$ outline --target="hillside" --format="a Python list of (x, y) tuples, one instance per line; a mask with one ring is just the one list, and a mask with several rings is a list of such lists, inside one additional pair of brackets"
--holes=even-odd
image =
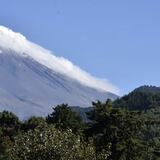
[(126, 108), (133, 110), (147, 110), (152, 108), (156, 108), (160, 107), (160, 89), (159, 87), (151, 86), (142, 86), (138, 88), (137, 88), (133, 91), (127, 95), (124, 96), (116, 100), (115, 99), (114, 105), (115, 107), (119, 107)]
[(45, 49), (27, 40), (24, 36), (19, 33), (16, 33), (7, 28), (0, 26), (0, 93), (0, 111), (6, 110), (11, 111), (18, 115), (20, 118), (25, 119), (33, 115), (40, 116), (46, 116), (51, 110), (55, 106), (59, 104), (66, 103), (72, 106), (76, 106), (87, 107), (91, 106), (92, 101), (99, 100), (104, 101), (108, 98), (114, 99), (117, 98), (117, 95), (111, 92), (114, 87), (100, 79), (93, 76), (78, 67), (71, 62), (64, 58), (60, 57), (56, 57), (52, 52)]

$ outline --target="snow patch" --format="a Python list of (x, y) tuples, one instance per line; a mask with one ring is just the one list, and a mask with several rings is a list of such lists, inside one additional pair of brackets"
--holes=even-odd
[[(63, 57), (59, 57), (55, 56), (52, 52), (46, 49), (45, 49), (38, 45), (27, 40), (24, 36), (19, 33), (14, 32), (8, 28), (4, 27), (5, 26), (0, 26), (0, 46), (1, 50), (6, 50), (7, 52), (5, 53), (12, 53), (9, 51), (16, 52), (17, 55), (24, 56), (28, 56), (33, 59), (51, 69), (57, 72), (67, 76), (73, 79), (86, 86), (97, 89), (101, 91), (106, 91), (118, 94), (118, 90), (117, 87), (112, 84), (107, 80), (105, 79), (101, 79), (93, 76), (79, 67), (75, 65), (71, 62)], [(3, 52), (1, 51), (0, 51), (1, 54)]]

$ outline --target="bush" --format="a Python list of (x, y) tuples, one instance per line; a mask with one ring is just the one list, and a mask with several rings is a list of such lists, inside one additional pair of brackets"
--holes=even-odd
[[(11, 158), (11, 160), (59, 160), (76, 160), (74, 159), (81, 160), (96, 160), (99, 158), (96, 154), (94, 146), (90, 143), (87, 144), (81, 140), (80, 136), (75, 136), (77, 135), (73, 134), (71, 130), (63, 131), (61, 131), (57, 129), (52, 126), (44, 126), (34, 129), (36, 130), (31, 130), (26, 133), (19, 135), (15, 138), (15, 143), (13, 147), (9, 150), (9, 154)], [(104, 159), (108, 156), (107, 152), (104, 157), (102, 152), (101, 158), (101, 160), (103, 155)]]

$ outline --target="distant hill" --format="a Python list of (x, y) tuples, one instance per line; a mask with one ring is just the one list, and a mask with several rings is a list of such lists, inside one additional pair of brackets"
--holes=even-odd
[(153, 86), (149, 86), (145, 85), (143, 86), (142, 86), (134, 90), (136, 92), (143, 92), (148, 93), (159, 94), (160, 92), (160, 87)]
[[(116, 108), (126, 108), (132, 110), (134, 110), (145, 111), (153, 108), (159, 111), (160, 111), (160, 87), (153, 86), (149, 86), (145, 85), (140, 87), (139, 87), (134, 90), (127, 95), (124, 96), (120, 98), (113, 101), (113, 106)], [(84, 108), (80, 107), (71, 107), (73, 111), (77, 112), (82, 117), (84, 121), (88, 121), (87, 120), (86, 112), (92, 111), (93, 107)]]
[(127, 95), (123, 96), (123, 97), (118, 99), (114, 101), (114, 106), (116, 107), (120, 107), (127, 108), (133, 110), (148, 110), (148, 109), (160, 107), (160, 89), (159, 87), (151, 86), (141, 86), (133, 91)]

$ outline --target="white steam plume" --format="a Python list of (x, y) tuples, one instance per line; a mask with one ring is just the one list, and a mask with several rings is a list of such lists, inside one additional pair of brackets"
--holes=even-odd
[(65, 75), (79, 82), (84, 85), (103, 91), (108, 91), (114, 93), (118, 93), (118, 89), (114, 85), (110, 83), (105, 79), (100, 79), (95, 77), (91, 75), (87, 72), (81, 69), (68, 60), (62, 57), (58, 57), (54, 55), (53, 54), (52, 52), (43, 48), (38, 45), (27, 40), (24, 36), (19, 33), (14, 32), (8, 28), (4, 27), (5, 26), (0, 26), (0, 46), (2, 50), (11, 50), (22, 56), (28, 56), (32, 58), (38, 62), (53, 70), (57, 72)]

